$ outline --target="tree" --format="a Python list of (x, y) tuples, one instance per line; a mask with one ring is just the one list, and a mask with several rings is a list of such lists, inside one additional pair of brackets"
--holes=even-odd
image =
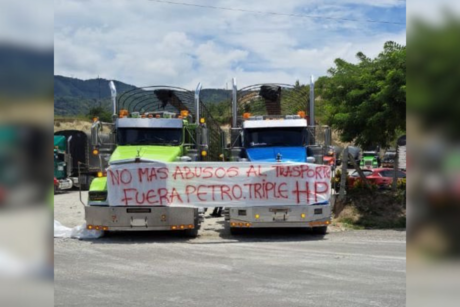
[(87, 115), (90, 120), (91, 120), (96, 117), (98, 117), (101, 121), (106, 122), (111, 122), (112, 120), (112, 114), (106, 110), (106, 109), (100, 106), (96, 106), (98, 107), (91, 107)]
[(340, 59), (335, 59), (335, 66), (328, 71), (330, 76), (321, 80), (321, 91), (324, 101), (328, 124), (339, 131), (343, 142), (353, 142), (363, 147), (372, 147), (376, 145), (386, 147), (396, 138), (397, 133), (406, 130), (406, 47), (392, 42), (385, 42), (383, 51), (374, 59), (369, 58), (360, 52), (356, 55), (359, 60), (357, 64), (350, 63)]
[(409, 69), (408, 73), (409, 89), (409, 102), (408, 109), (421, 123), (421, 128), (425, 130), (436, 130), (446, 138), (457, 141), (459, 139), (460, 123), (458, 119), (459, 109), (459, 87), (458, 82), (460, 75), (460, 58), (458, 54), (460, 47), (460, 22), (455, 14), (445, 11), (439, 23), (426, 21), (419, 19), (413, 21), (411, 31), (408, 36), (408, 40), (411, 47), (411, 55), (408, 59)]

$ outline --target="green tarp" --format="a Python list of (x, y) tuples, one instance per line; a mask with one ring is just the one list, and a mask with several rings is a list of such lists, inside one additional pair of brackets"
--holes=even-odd
[(65, 136), (54, 136), (54, 148), (59, 150), (60, 151), (65, 151), (66, 149), (66, 140)]

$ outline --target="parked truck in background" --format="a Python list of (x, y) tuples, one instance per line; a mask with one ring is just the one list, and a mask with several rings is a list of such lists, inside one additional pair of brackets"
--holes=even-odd
[(72, 171), (71, 172), (72, 159), (70, 154), (68, 151), (68, 143), (72, 142), (70, 137), (68, 141), (65, 136), (56, 136), (55, 134), (54, 139), (54, 192), (73, 188), (73, 182), (70, 178)]
[(394, 168), (394, 166), (396, 155), (396, 149), (392, 148), (385, 152), (382, 162), (382, 167), (385, 168)]
[[(60, 189), (69, 189), (73, 187), (77, 187), (83, 190), (88, 190), (92, 180), (97, 177), (103, 176), (101, 170), (107, 166), (106, 161), (100, 159), (99, 151), (109, 153), (113, 151), (113, 146), (109, 145), (100, 146), (97, 150), (93, 149), (91, 145), (91, 134), (78, 130), (62, 130), (54, 133), (54, 140), (55, 144), (54, 153), (54, 169), (55, 177), (59, 182)], [(99, 137), (107, 140), (109, 134), (101, 132)], [(104, 164), (101, 168), (101, 163)]]
[[(227, 149), (226, 156), (228, 160), (237, 161), (275, 162), (284, 163), (314, 163), (323, 164), (322, 160), (331, 143), (331, 131), (329, 127), (309, 126), (306, 117), (307, 98), (293, 86), (281, 84), (266, 84), (250, 86), (238, 91), (235, 78), (233, 84), (232, 113), (232, 122), (230, 142)], [(251, 225), (244, 228), (263, 228), (286, 227), (313, 228), (314, 232), (325, 234), (331, 219), (331, 202), (325, 202), (308, 205), (282, 206), (259, 206), (236, 208), (226, 208), (225, 213), (225, 220), (232, 233), (237, 233), (240, 229), (240, 225)], [(281, 102), (283, 98), (290, 104), (289, 109), (296, 108), (301, 110), (296, 114), (286, 114), (282, 110)], [(257, 109), (259, 114), (251, 114), (249, 110)], [(266, 114), (260, 114), (262, 105)], [(311, 118), (310, 122), (314, 122), (314, 118)]]
[(323, 162), (325, 165), (329, 165), (333, 169), (335, 169), (337, 165), (338, 166), (341, 165), (341, 161), (340, 157), (343, 150), (343, 149), (337, 146), (328, 146), (328, 148), (326, 148), (325, 154), (323, 158)]
[(362, 154), (362, 158), (360, 163), (360, 167), (363, 168), (371, 169), (373, 168), (377, 168), (381, 165), (379, 165), (379, 160), (377, 154), (377, 152), (373, 151), (364, 151)]
[[(93, 123), (91, 136), (93, 149), (98, 150), (104, 146), (114, 146), (113, 154), (99, 153), (101, 160), (106, 161), (110, 164), (127, 164), (141, 161), (145, 163), (160, 161), (165, 162), (209, 161), (218, 160), (222, 150), (222, 134), (219, 126), (212, 118), (200, 99), (201, 84), (198, 85), (194, 93), (184, 89), (175, 87), (155, 86), (135, 89), (124, 93), (117, 98), (115, 86), (111, 81), (113, 108), (113, 122), (109, 124), (97, 121)], [(167, 230), (182, 231), (192, 237), (197, 236), (199, 224), (198, 209), (189, 207), (145, 206), (116, 207), (109, 204), (108, 195), (111, 191), (107, 189), (107, 178), (103, 169), (104, 177), (96, 178), (92, 181), (88, 198), (88, 203), (85, 207), (85, 217), (88, 229), (93, 229), (107, 231), (154, 230), (169, 231)], [(110, 129), (111, 133), (108, 141), (101, 140), (100, 133), (103, 126)]]

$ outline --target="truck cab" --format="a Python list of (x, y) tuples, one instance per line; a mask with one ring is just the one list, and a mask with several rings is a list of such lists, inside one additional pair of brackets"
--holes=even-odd
[[(326, 127), (309, 127), (304, 110), (294, 114), (281, 114), (281, 103), (283, 93), (292, 99), (295, 89), (288, 85), (266, 84), (251, 86), (238, 91), (234, 79), (233, 90), (233, 119), (230, 145), (227, 152), (228, 160), (244, 162), (248, 161), (278, 163), (322, 163), (322, 159), (330, 139), (330, 129)], [(227, 225), (232, 233), (240, 232), (239, 225), (247, 225), (251, 228), (312, 228), (315, 232), (323, 234), (327, 232), (327, 227), (330, 223), (331, 211), (330, 202), (310, 205), (280, 206), (258, 206), (239, 208), (226, 208), (225, 215)], [(267, 113), (263, 115), (253, 115), (248, 112), (242, 114), (237, 110), (246, 109), (251, 102), (258, 104), (265, 104)], [(302, 95), (298, 95), (301, 107), (305, 100), (301, 99)], [(327, 143), (319, 144), (320, 140)]]
[[(111, 131), (110, 141), (114, 143), (115, 148), (113, 152), (100, 153), (101, 160), (108, 161), (109, 165), (135, 163), (141, 161), (145, 163), (153, 162), (172, 162), (203, 161), (215, 158), (213, 151), (209, 151), (208, 137), (209, 133), (206, 123), (207, 114), (198, 96), (202, 85), (198, 85), (194, 98), (193, 92), (177, 88), (165, 87), (152, 87), (140, 89), (125, 93), (116, 102), (116, 93), (113, 97), (114, 110), (118, 110), (111, 125), (95, 121), (92, 128), (92, 142), (95, 151), (103, 145), (98, 135), (105, 124)], [(152, 230), (181, 230), (193, 237), (198, 234), (199, 220), (198, 209), (189, 207), (145, 206), (115, 207), (109, 203), (107, 184), (106, 170), (101, 170), (103, 176), (92, 181), (88, 198), (88, 204), (85, 208), (85, 215), (88, 229), (95, 229), (107, 231)], [(220, 136), (220, 131), (213, 130), (210, 134)], [(176, 112), (171, 111), (176, 108)]]
[(377, 151), (364, 151), (362, 154), (362, 158), (360, 163), (360, 167), (363, 168), (371, 169), (374, 168), (378, 168), (380, 165), (380, 159)]
[(250, 161), (269, 162), (307, 162), (307, 156), (306, 143), (307, 137), (307, 121), (298, 115), (292, 116), (286, 116), (283, 118), (272, 118), (269, 116), (251, 116), (246, 112), (246, 119), (243, 123), (243, 146), (246, 158)]
[(73, 181), (69, 178), (71, 174), (71, 170), (72, 158), (68, 150), (68, 144), (67, 140), (64, 136), (54, 135), (54, 177), (56, 181), (55, 186), (55, 192), (59, 190), (71, 189), (73, 185)]

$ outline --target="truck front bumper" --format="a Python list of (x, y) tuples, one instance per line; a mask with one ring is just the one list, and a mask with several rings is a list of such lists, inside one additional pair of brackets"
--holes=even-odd
[(71, 179), (62, 179), (58, 180), (58, 189), (61, 190), (71, 189), (73, 187), (73, 183)]
[(313, 221), (309, 222), (248, 222), (240, 221), (235, 219), (230, 221), (230, 227), (235, 228), (303, 228), (324, 227), (330, 225), (330, 219), (326, 219)]
[(119, 207), (97, 206), (85, 206), (85, 218), (88, 228), (107, 231), (154, 231), (177, 230), (197, 229), (199, 220), (198, 213), (198, 209), (194, 208), (176, 207)]
[(230, 227), (247, 228), (303, 228), (322, 227), (330, 225), (331, 219), (331, 205), (310, 205), (308, 206), (283, 206), (277, 207), (273, 206), (269, 207), (230, 208), (226, 213), (226, 219)]

